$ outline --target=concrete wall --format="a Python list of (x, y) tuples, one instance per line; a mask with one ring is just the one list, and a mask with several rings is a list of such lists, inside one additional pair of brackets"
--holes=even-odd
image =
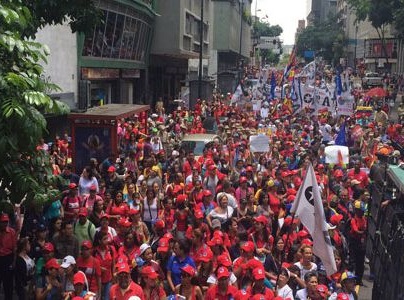
[(67, 25), (57, 25), (53, 26), (46, 26), (37, 33), (36, 37), (36, 41), (47, 45), (50, 50), (50, 54), (48, 57), (48, 63), (44, 64), (45, 76), (50, 78), (51, 82), (57, 84), (63, 91), (54, 93), (58, 96), (72, 108), (74, 108), (77, 101), (78, 89), (78, 79), (77, 70), (78, 66), (77, 61), (77, 45), (76, 34), (72, 34), (70, 27)]
[(153, 40), (151, 50), (151, 54), (172, 54), (177, 53), (180, 47), (180, 37), (182, 37), (184, 31), (183, 24), (184, 26), (181, 7), (181, 1), (175, 0), (168, 1), (164, 0), (157, 0), (156, 3), (156, 12), (160, 15), (156, 17), (156, 19)]
[[(226, 1), (214, 1), (214, 28), (213, 49), (220, 51), (231, 51), (237, 53), (239, 52), (240, 32), (240, 10), (238, 1), (234, 2), (234, 3)], [(245, 57), (249, 57), (251, 46), (251, 27), (243, 19), (242, 24), (242, 41), (241, 54)], [(249, 1), (245, 1), (244, 10), (249, 12), (251, 9)]]

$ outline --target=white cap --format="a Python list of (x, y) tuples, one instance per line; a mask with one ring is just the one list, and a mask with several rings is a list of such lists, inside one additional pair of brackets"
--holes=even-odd
[(327, 230), (332, 230), (336, 228), (336, 226), (334, 225), (329, 224), (331, 223), (326, 223), (327, 227)]
[(148, 249), (152, 247), (148, 244), (145, 243), (141, 245), (140, 248), (140, 255), (141, 255)]
[(67, 268), (72, 265), (76, 264), (75, 258), (72, 256), (66, 256), (63, 260), (61, 266), (63, 268)]
[(172, 156), (179, 156), (179, 152), (177, 150), (173, 150), (172, 152)]

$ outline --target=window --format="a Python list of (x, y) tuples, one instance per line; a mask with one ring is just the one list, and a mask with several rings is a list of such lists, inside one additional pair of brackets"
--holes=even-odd
[(185, 31), (186, 34), (191, 35), (192, 35), (192, 30), (193, 16), (189, 15), (191, 14), (186, 13)]
[(135, 60), (144, 62), (149, 45), (149, 39), (152, 31), (147, 19), (138, 12), (130, 11), (131, 15), (128, 15), (129, 11), (125, 9), (125, 13), (119, 13), (107, 10), (103, 10), (103, 23), (95, 27), (93, 33), (85, 37), (84, 45), (82, 55), (88, 57), (95, 57), (109, 59)]

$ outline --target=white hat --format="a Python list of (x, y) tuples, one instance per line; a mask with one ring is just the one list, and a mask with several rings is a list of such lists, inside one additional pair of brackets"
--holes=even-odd
[(173, 150), (172, 152), (172, 156), (179, 156), (179, 152), (177, 150)]
[(157, 118), (158, 116), (158, 115), (154, 113), (150, 116), (153, 118)]
[(141, 245), (140, 248), (140, 255), (141, 255), (148, 249), (152, 247), (148, 244), (145, 243)]
[(61, 266), (63, 268), (67, 268), (72, 265), (76, 264), (75, 258), (72, 256), (66, 256), (63, 260)]
[(332, 230), (336, 228), (336, 226), (334, 225), (329, 224), (331, 223), (326, 223), (327, 227), (327, 230)]

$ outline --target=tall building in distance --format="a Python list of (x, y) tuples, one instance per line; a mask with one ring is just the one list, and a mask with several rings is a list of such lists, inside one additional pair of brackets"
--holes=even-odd
[(336, 14), (337, 0), (308, 0), (308, 6), (307, 25), (312, 25), (317, 23), (326, 21), (330, 14), (332, 15)]
[(295, 35), (295, 44), (297, 40), (297, 39), (300, 34), (306, 27), (306, 20), (302, 19), (304, 20), (298, 20), (298, 24)]

